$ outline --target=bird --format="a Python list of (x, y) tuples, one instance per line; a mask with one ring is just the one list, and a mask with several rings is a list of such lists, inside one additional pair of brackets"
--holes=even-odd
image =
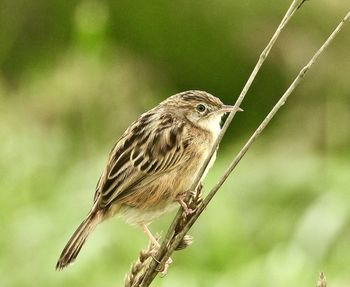
[[(94, 230), (98, 224), (115, 215), (122, 217), (128, 224), (140, 226), (152, 244), (156, 247), (161, 247), (148, 228), (148, 225), (157, 218), (181, 205), (185, 213), (191, 212), (184, 201), (189, 192), (197, 174), (210, 152), (220, 132), (222, 116), (235, 110), (234, 106), (224, 105), (220, 99), (204, 91), (190, 90), (170, 96), (152, 109), (144, 113), (129, 126), (112, 148), (108, 156), (107, 162), (97, 183), (92, 207), (89, 213), (73, 234), (64, 248), (56, 265), (56, 269), (60, 270), (73, 263), (90, 233)], [(216, 155), (215, 151), (202, 177), (203, 179), (215, 160)]]

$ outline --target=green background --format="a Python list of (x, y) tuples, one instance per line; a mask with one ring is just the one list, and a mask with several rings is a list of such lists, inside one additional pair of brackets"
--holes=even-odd
[[(234, 103), (258, 58), (291, 1), (248, 0), (242, 1), (116, 1), (0, 0), (0, 286), (122, 286), (124, 275), (147, 241), (141, 230), (127, 225), (117, 218), (105, 222), (92, 234), (74, 265), (62, 272), (55, 272), (54, 267), (63, 246), (91, 206), (95, 185), (106, 160), (108, 151), (126, 127), (142, 113), (172, 94), (189, 89), (205, 90), (219, 97), (227, 104)], [(320, 271), (324, 271), (332, 287), (350, 286), (350, 91), (350, 29), (346, 26), (251, 149), (189, 233), (196, 239), (191, 247), (173, 255), (174, 262), (165, 278), (157, 278), (152, 286), (285, 286), (314, 286)], [(237, 114), (219, 150), (218, 160), (205, 181), (205, 192), (211, 188), (239, 149), (291, 82), (297, 73), (327, 37), (349, 8), (348, 0), (321, 0), (307, 2), (292, 20), (276, 44), (242, 105), (245, 112)], [(151, 225), (152, 232), (164, 234), (174, 214), (170, 214)]]

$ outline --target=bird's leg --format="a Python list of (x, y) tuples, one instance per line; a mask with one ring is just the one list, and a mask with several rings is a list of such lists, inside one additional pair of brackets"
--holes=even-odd
[(185, 215), (189, 215), (195, 212), (195, 210), (190, 209), (184, 200), (186, 199), (187, 193), (188, 192), (183, 192), (185, 193), (180, 193), (176, 196), (175, 200), (178, 201), (182, 208), (183, 208)]
[(150, 231), (145, 223), (141, 223), (140, 225), (146, 235), (154, 246), (158, 249), (160, 248), (160, 245), (158, 241), (157, 240)]
[[(150, 231), (145, 223), (141, 223), (140, 225), (144, 232), (156, 249), (151, 253), (156, 253), (160, 248), (160, 244)], [(172, 259), (169, 257), (165, 263), (160, 265), (158, 268), (158, 269), (162, 276), (166, 275), (168, 267), (172, 263)], [(154, 256), (154, 254), (152, 255), (152, 257), (158, 264), (160, 263)]]

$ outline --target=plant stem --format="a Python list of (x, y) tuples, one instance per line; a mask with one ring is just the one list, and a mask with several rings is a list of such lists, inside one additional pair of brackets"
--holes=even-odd
[[(203, 174), (207, 167), (210, 160), (217, 149), (223, 137), (234, 117), (244, 99), (256, 76), (280, 34), (293, 15), (304, 2), (306, 0), (293, 0), (290, 6), (272, 37), (267, 45), (260, 55), (259, 59), (254, 68), (240, 94), (234, 105), (235, 109), (230, 114), (226, 120), (224, 125), (208, 156), (202, 166), (195, 178), (190, 190), (196, 190), (202, 178)], [(170, 226), (160, 248), (156, 259), (159, 261), (162, 257), (175, 234), (175, 229), (182, 215), (182, 209), (180, 208)], [(151, 263), (143, 279), (141, 286), (149, 286), (149, 285), (157, 274), (156, 268), (157, 264), (157, 260), (151, 261)]]
[[(261, 133), (266, 127), (270, 121), (281, 107), (283, 106), (290, 95), (300, 83), (313, 64), (317, 61), (319, 57), (334, 39), (343, 27), (345, 23), (349, 20), (350, 16), (350, 10), (343, 19), (317, 52), (313, 56), (306, 66), (302, 68), (297, 76), (289, 87), (267, 116), (265, 118), (253, 134), (239, 152), (233, 160), (224, 174), (217, 183), (211, 190), (197, 210), (196, 212), (190, 219), (181, 231), (177, 234), (165, 253), (162, 258), (161, 265), (165, 259), (167, 259), (174, 250), (183, 237), (191, 227), (198, 218), (213, 197), (220, 188), (227, 178), (237, 165), (248, 150), (252, 144)], [(140, 285), (143, 286), (150, 286), (149, 285)]]

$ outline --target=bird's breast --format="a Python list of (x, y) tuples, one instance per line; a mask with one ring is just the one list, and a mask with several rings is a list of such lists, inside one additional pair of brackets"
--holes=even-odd
[[(154, 180), (145, 186), (135, 191), (123, 200), (124, 201), (120, 210), (119, 214), (123, 216), (127, 222), (132, 223), (149, 222), (165, 213), (171, 211), (178, 205), (175, 200), (177, 195), (184, 192), (190, 191), (193, 183), (212, 147), (214, 138), (208, 133), (198, 132), (194, 135), (192, 130), (192, 134), (187, 134), (191, 139), (191, 143), (185, 147), (186, 159), (169, 171), (161, 174)], [(215, 161), (215, 154), (214, 154), (205, 171), (202, 178), (204, 178), (208, 171)]]

